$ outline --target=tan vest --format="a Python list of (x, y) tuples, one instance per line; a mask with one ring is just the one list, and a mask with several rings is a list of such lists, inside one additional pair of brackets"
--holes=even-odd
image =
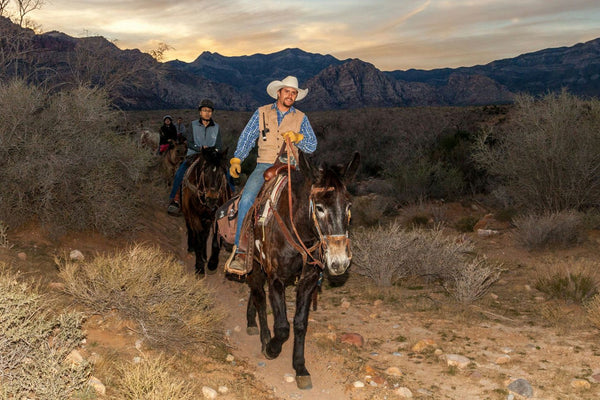
[[(280, 134), (288, 131), (300, 132), (300, 128), (305, 114), (296, 109), (296, 112), (288, 113), (283, 119), (279, 127), (277, 121), (277, 110), (273, 108), (272, 103), (259, 108), (259, 126), (258, 153), (257, 162), (270, 164), (274, 163), (285, 139)], [(263, 140), (263, 130), (266, 130), (266, 140)]]

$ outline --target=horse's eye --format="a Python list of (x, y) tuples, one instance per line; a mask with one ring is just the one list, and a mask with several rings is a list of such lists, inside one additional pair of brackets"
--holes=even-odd
[(315, 209), (317, 213), (320, 217), (324, 215), (325, 211), (324, 206), (320, 204), (316, 204), (315, 207)]

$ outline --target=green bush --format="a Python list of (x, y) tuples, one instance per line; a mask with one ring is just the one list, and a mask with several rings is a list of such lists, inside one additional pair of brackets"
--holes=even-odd
[(600, 160), (597, 155), (600, 148), (600, 100), (596, 99), (585, 101), (564, 91), (560, 93), (551, 93), (539, 100), (525, 95), (517, 97), (515, 108), (505, 129), (486, 132), (480, 139), (476, 146), (475, 158), (480, 166), (484, 168), (497, 180), (496, 185), (504, 186), (509, 197), (515, 201), (517, 206), (540, 213), (574, 209), (579, 210), (600, 205)]
[(119, 120), (120, 114), (111, 109), (108, 98), (102, 91), (81, 87), (58, 93), (51, 93), (38, 87), (28, 85), (21, 80), (0, 84), (0, 168), (2, 172), (0, 176), (0, 204), (11, 205), (0, 209), (0, 220), (14, 228), (37, 218), (52, 234), (59, 235), (69, 230), (84, 230), (93, 229), (105, 234), (112, 234), (131, 229), (134, 225), (139, 214), (144, 194), (149, 192), (143, 190), (152, 156), (146, 152), (141, 152), (132, 141), (125, 137), (116, 135), (111, 129)]
[(40, 294), (35, 285), (21, 281), (21, 277), (10, 272), (4, 263), (0, 263), (0, 340), (0, 399), (38, 398), (43, 399), (72, 399), (75, 394), (85, 391), (91, 373), (90, 365), (86, 362), (75, 364), (67, 361), (67, 356), (80, 345), (84, 336), (81, 327), (83, 318), (80, 314), (72, 313), (53, 315), (50, 311), (52, 305), (49, 299)]

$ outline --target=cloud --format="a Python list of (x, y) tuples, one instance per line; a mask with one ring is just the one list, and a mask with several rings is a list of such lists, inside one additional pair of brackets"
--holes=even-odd
[(358, 2), (343, 0), (307, 0), (291, 3), (278, 0), (234, 0), (223, 2), (201, 0), (165, 1), (125, 0), (117, 1), (85, 0), (77, 2), (77, 10), (73, 9), (73, 1), (55, 0), (29, 15), (46, 30), (58, 30), (73, 36), (100, 35), (117, 42), (121, 48), (138, 48), (143, 51), (150, 51), (160, 42), (169, 44), (173, 49), (164, 54), (167, 59), (193, 60), (205, 50), (229, 56), (269, 53), (295, 46), (309, 52), (334, 55), (339, 58), (360, 58), (384, 70), (467, 66), (491, 61), (545, 48), (569, 45), (597, 38), (600, 18), (600, 4), (595, 0), (423, 0), (415, 2), (403, 2), (396, 0), (374, 0)]

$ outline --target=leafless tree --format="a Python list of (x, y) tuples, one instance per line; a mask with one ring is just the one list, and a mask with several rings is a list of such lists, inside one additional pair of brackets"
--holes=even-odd
[(11, 0), (0, 0), (0, 16), (6, 16), (7, 7), (10, 1)]
[[(26, 15), (34, 10), (41, 9), (44, 4), (44, 0), (15, 0), (17, 6), (18, 12), (19, 24), (22, 28), (24, 25)], [(5, 0), (0, 0), (1, 2)]]

